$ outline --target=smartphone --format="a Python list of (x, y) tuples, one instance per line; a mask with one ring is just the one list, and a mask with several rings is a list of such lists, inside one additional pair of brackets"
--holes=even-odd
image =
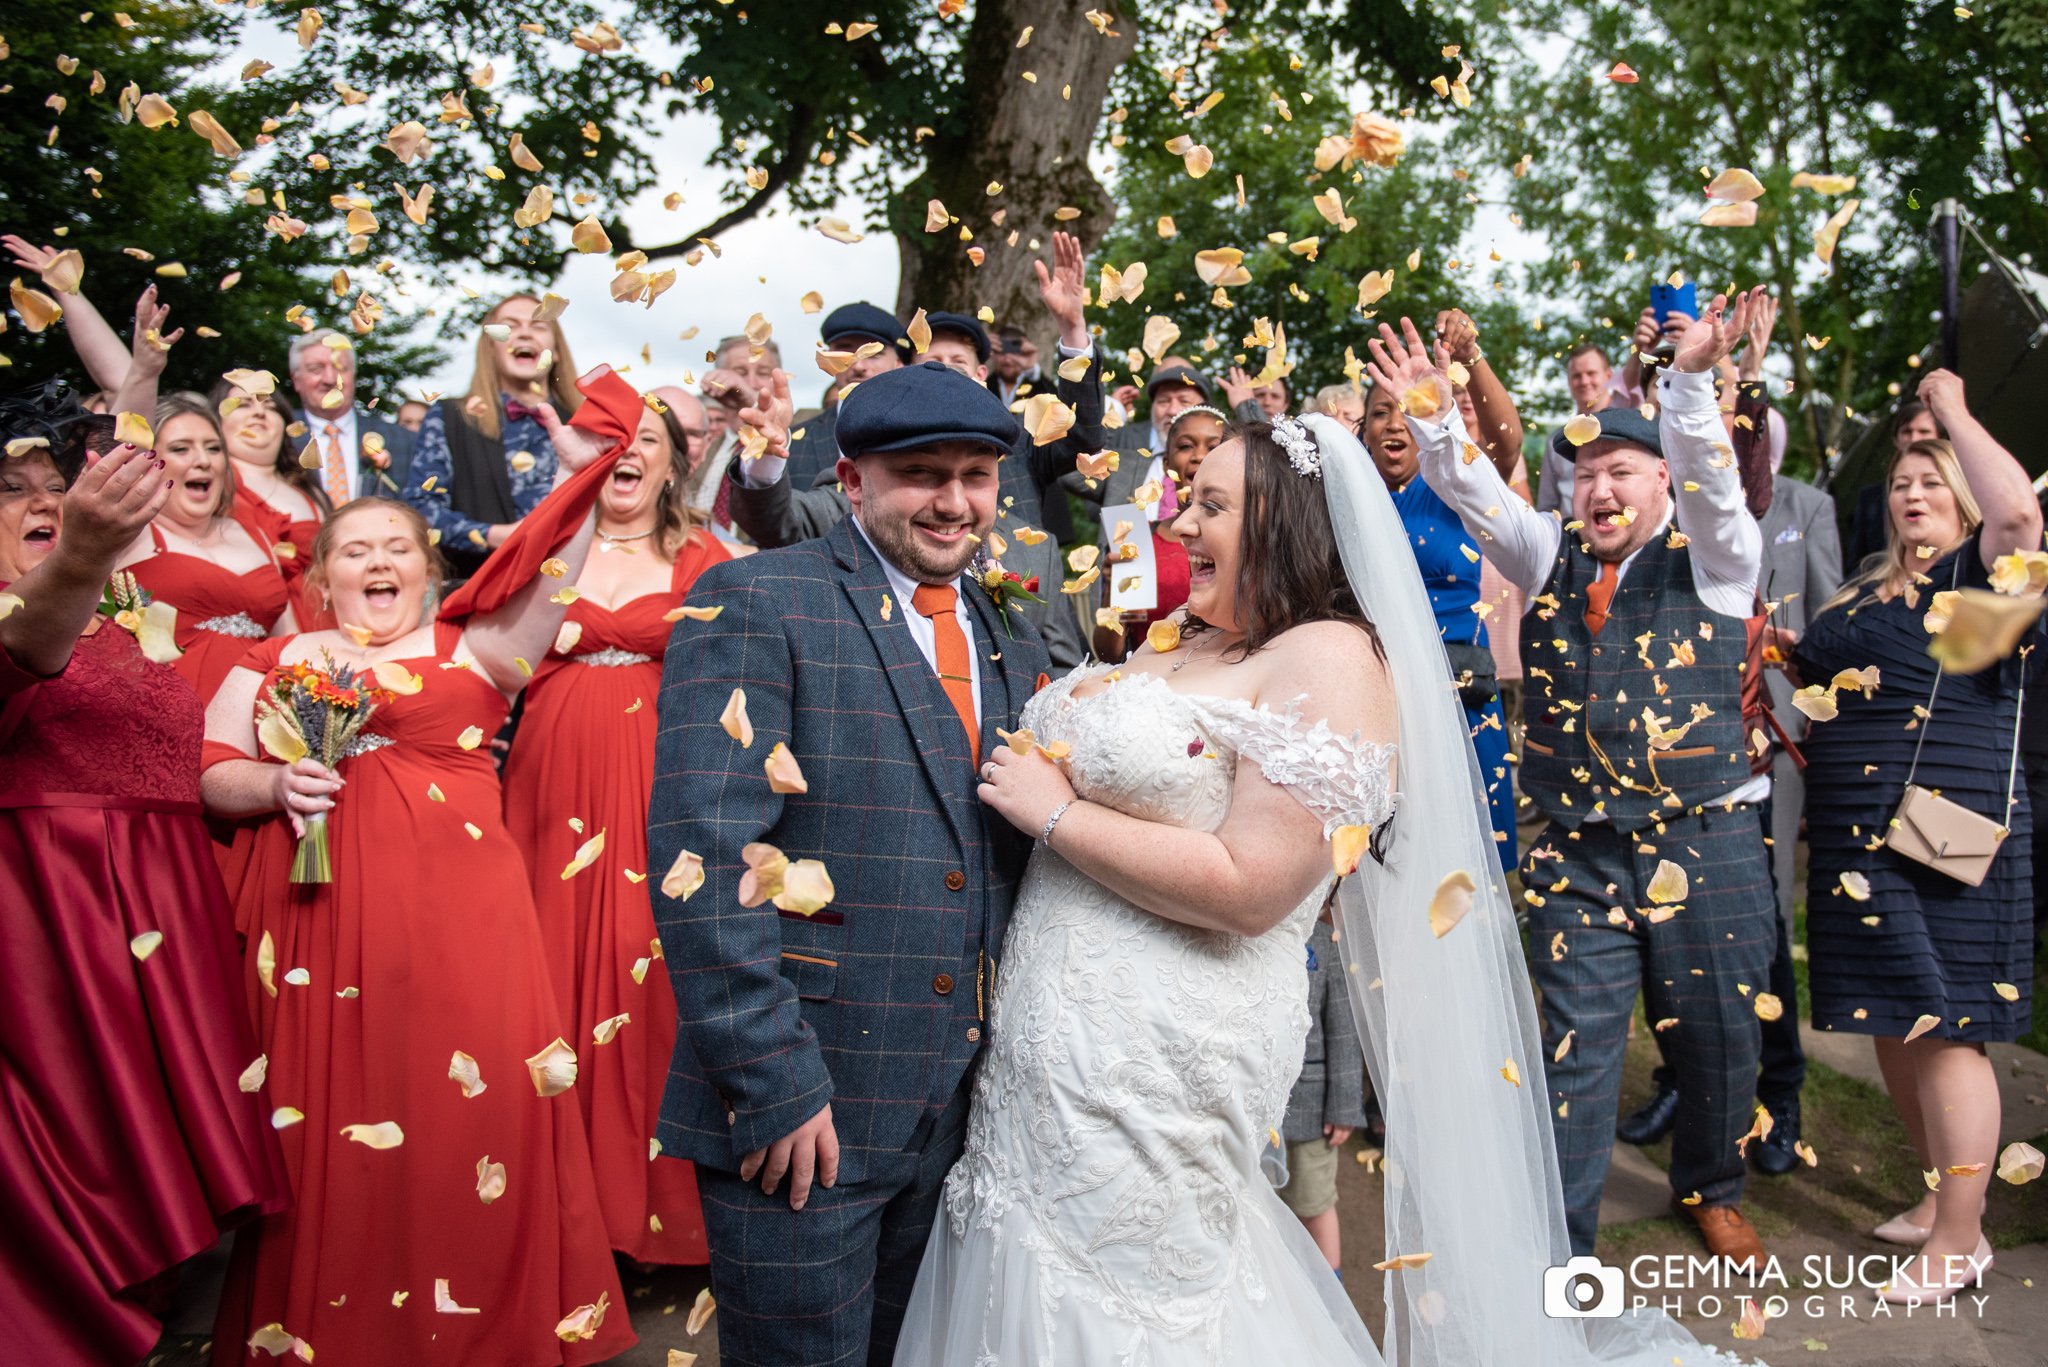
[(1655, 321), (1661, 326), (1669, 313), (1675, 309), (1694, 319), (1699, 315), (1696, 284), (1689, 282), (1682, 287), (1674, 288), (1664, 282), (1653, 285), (1650, 300), (1650, 305)]

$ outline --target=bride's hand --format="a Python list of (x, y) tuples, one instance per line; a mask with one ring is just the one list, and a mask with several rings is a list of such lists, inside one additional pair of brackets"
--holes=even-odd
[[(1411, 320), (1403, 316), (1400, 335), (1383, 322), (1379, 328), (1380, 336), (1367, 342), (1372, 359), (1365, 368), (1376, 386), (1381, 386), (1398, 399), (1405, 414), (1433, 422), (1440, 421), (1455, 403), (1449, 378), (1432, 357)], [(1408, 398), (1420, 390), (1419, 399), (1433, 398), (1436, 406), (1429, 410)]]
[(979, 798), (1024, 833), (1036, 838), (1054, 809), (1075, 799), (1075, 792), (1063, 769), (1036, 750), (1020, 756), (1005, 743), (984, 758), (980, 770)]

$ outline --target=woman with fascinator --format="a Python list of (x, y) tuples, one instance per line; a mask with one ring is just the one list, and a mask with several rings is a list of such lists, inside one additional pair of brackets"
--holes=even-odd
[[(895, 1356), (901, 1364), (1113, 1362), (1143, 1367), (1235, 1361), (1437, 1364), (1690, 1363), (1713, 1357), (1662, 1316), (1551, 1320), (1541, 1309), (1545, 1269), (1570, 1255), (1544, 1097), (1532, 996), (1475, 763), (1429, 602), (1383, 479), (1349, 430), (1317, 415), (1237, 427), (1201, 463), (1173, 532), (1189, 554), (1190, 589), (1177, 640), (1149, 643), (1119, 667), (1083, 667), (1032, 698), (1017, 737), (983, 763), (981, 796), (994, 812), (1038, 839), (1002, 953), (966, 1152), (950, 1174)], [(1378, 1348), (1314, 1244), (1259, 1171), (1305, 1049), (1304, 944), (1334, 879), (1347, 979), (1387, 1118), (1387, 1342)]]

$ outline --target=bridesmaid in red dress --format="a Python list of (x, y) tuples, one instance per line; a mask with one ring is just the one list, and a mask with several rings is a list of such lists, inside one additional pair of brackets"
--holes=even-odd
[(44, 436), (52, 445), (0, 461), (0, 1313), (10, 1362), (48, 1364), (139, 1363), (162, 1334), (153, 1310), (176, 1265), (216, 1245), (220, 1231), (243, 1218), (284, 1208), (289, 1189), (262, 1082), (264, 1063), (241, 1001), (231, 912), (200, 813), (198, 783), (203, 709), (172, 668), (147, 661), (130, 632), (95, 611), (117, 554), (170, 495), (159, 459), (123, 444), (82, 474), (84, 423), (50, 405), (6, 406), (0, 440)]
[(178, 609), (174, 636), (183, 653), (174, 666), (208, 704), (229, 671), (255, 640), (295, 630), (286, 586), (268, 544), (234, 520), (235, 486), (220, 427), (210, 406), (196, 395), (174, 395), (158, 406), (155, 447), (173, 486), (170, 500), (119, 561), (154, 599)]
[[(367, 497), (340, 509), (317, 537), (310, 571), (344, 628), (266, 641), (232, 672), (210, 711), (203, 793), (213, 814), (240, 822), (225, 869), (248, 947), (244, 989), (270, 1060), (269, 1081), (298, 1205), (238, 1240), (216, 1326), (215, 1362), (245, 1363), (250, 1341), (309, 1344), (323, 1367), (543, 1367), (611, 1358), (635, 1341), (602, 1218), (572, 1079), (589, 1043), (573, 1039), (554, 990), (520, 848), (504, 825), (489, 738), (560, 626), (564, 609), (550, 599), (581, 570), (595, 531), (591, 505), (642, 409), (633, 388), (605, 369), (589, 379), (575, 427), (554, 426), (566, 477), (437, 619), (427, 613), (437, 560), (420, 515), (403, 503)], [(328, 659), (376, 671), (399, 696), (377, 709), (337, 770), (260, 759), (253, 704), (277, 666)], [(295, 832), (316, 812), (327, 818), (333, 882), (290, 883)], [(550, 556), (567, 566), (561, 582), (541, 571)]]
[[(644, 840), (662, 662), (676, 609), (700, 572), (730, 555), (700, 524), (686, 499), (687, 445), (671, 417), (643, 409), (633, 445), (620, 458), (598, 495), (597, 547), (575, 583), (580, 594), (526, 693), (524, 715), (504, 773), (506, 824), (526, 854), (548, 962), (583, 1063), (575, 1092), (588, 1132), (611, 1247), (643, 1263), (705, 1264), (708, 1249), (692, 1164), (650, 1151), (677, 1030), (674, 1000), (658, 963)], [(601, 833), (606, 841), (597, 861), (565, 880), (561, 875), (585, 840)]]
[(313, 538), (334, 506), (315, 472), (301, 465), (288, 430), (297, 420), (290, 406), (277, 393), (259, 394), (222, 380), (208, 396), (217, 414), (235, 486), (234, 520), (258, 542), (269, 545), (275, 565), (285, 581), (294, 618), (302, 631), (334, 626), (333, 621), (318, 621), (318, 607), (305, 585)]

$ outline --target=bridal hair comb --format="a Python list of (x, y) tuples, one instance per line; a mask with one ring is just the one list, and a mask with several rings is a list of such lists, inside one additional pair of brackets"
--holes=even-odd
[(1285, 451), (1292, 467), (1299, 476), (1320, 478), (1322, 471), (1322, 457), (1314, 439), (1299, 420), (1282, 417), (1271, 424), (1273, 436)]

